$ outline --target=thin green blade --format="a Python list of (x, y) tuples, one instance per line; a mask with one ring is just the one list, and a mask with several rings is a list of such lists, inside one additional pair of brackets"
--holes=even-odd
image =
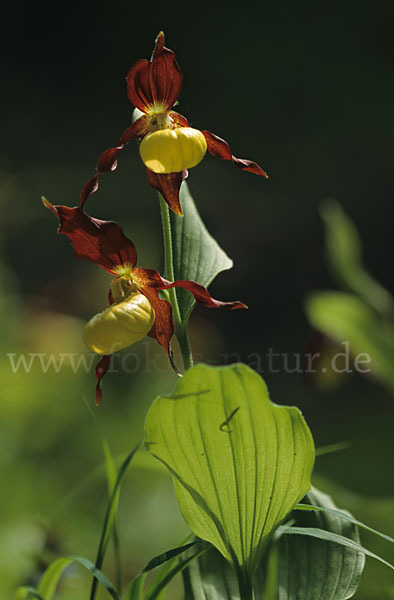
[(115, 600), (121, 600), (109, 579), (90, 561), (83, 557), (72, 557), (62, 557), (54, 561), (46, 570), (42, 576), (37, 589), (38, 594), (45, 600), (51, 600), (54, 596), (59, 580), (64, 571), (70, 564), (75, 563), (80, 565), (92, 573), (94, 577), (108, 592), (111, 597)]

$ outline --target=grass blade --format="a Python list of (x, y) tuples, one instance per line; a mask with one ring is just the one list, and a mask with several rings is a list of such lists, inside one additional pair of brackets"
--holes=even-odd
[(32, 597), (33, 597), (39, 600), (44, 600), (42, 596), (37, 592), (37, 590), (29, 586), (24, 586), (18, 588), (15, 593), (14, 600), (28, 600)]
[[(109, 501), (103, 524), (102, 532), (99, 544), (95, 565), (97, 569), (100, 569), (103, 563), (104, 558), (109, 539), (115, 520), (116, 516), (121, 482), (129, 464), (141, 444), (140, 440), (135, 447), (126, 457), (119, 469), (117, 476)], [(94, 579), (92, 585), (90, 597), (90, 600), (94, 600), (96, 595), (97, 585), (97, 579)]]
[(54, 561), (46, 570), (42, 576), (36, 591), (37, 592), (36, 597), (42, 600), (52, 600), (54, 595), (60, 578), (66, 568), (73, 563), (79, 564), (92, 573), (96, 581), (102, 584), (103, 586), (114, 600), (121, 600), (109, 579), (90, 561), (83, 557), (72, 557), (62, 557)]
[(283, 534), (304, 535), (313, 537), (324, 540), (333, 542), (350, 548), (373, 558), (384, 564), (393, 570), (394, 570), (394, 565), (377, 555), (369, 551), (359, 544), (343, 536), (317, 528), (297, 527), (282, 526), (278, 528)]
[(392, 543), (394, 543), (394, 539), (386, 534), (382, 533), (359, 521), (350, 515), (337, 510), (333, 509), (305, 504), (300, 503), (295, 506), (294, 510), (318, 511), (330, 513), (335, 515), (343, 519), (347, 520), (360, 527), (383, 538)]

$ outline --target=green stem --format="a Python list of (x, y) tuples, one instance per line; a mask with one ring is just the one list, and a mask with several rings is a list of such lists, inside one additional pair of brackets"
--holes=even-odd
[(248, 574), (244, 571), (238, 574), (238, 581), (239, 585), (240, 597), (243, 600), (254, 600), (253, 586), (252, 585), (251, 579)]
[(120, 596), (122, 589), (122, 573), (121, 564), (120, 545), (118, 529), (118, 520), (117, 515), (114, 523), (113, 536), (114, 558), (115, 560), (116, 588)]
[[(188, 333), (187, 324), (183, 323), (179, 308), (177, 296), (175, 287), (167, 290), (172, 308), (172, 312), (174, 321), (175, 332), (179, 345), (182, 357), (184, 368), (186, 370), (193, 366), (193, 360)], [(172, 233), (169, 207), (159, 192), (161, 218), (162, 222), (163, 236), (164, 245), (165, 277), (172, 282), (175, 281), (173, 257)]]

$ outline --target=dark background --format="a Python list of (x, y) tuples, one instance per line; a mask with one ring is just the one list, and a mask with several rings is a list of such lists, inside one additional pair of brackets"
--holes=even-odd
[[(394, 98), (394, 6), (393, 2), (340, 2), (201, 3), (192, 5), (119, 2), (47, 3), (17, 3), (2, 9), (0, 38), (2, 62), (1, 108), (0, 219), (3, 272), (5, 336), (1, 353), (46, 351), (45, 335), (62, 347), (58, 335), (39, 328), (45, 315), (69, 315), (84, 321), (104, 307), (109, 278), (91, 265), (74, 262), (68, 239), (55, 237), (56, 221), (40, 204), (41, 193), (55, 204), (77, 205), (81, 185), (93, 174), (98, 155), (114, 144), (130, 123), (132, 108), (126, 97), (125, 75), (137, 58), (149, 58), (157, 32), (165, 30), (167, 46), (175, 50), (185, 77), (178, 110), (197, 128), (207, 129), (227, 139), (235, 155), (257, 161), (271, 176), (267, 182), (208, 155), (190, 174), (188, 182), (205, 224), (236, 263), (233, 270), (222, 275), (212, 286), (213, 295), (224, 300), (241, 299), (249, 305), (249, 311), (232, 313), (198, 309), (190, 324), (193, 347), (201, 359), (217, 364), (237, 358), (250, 363), (252, 353), (263, 357), (271, 347), (277, 353), (305, 352), (315, 337), (304, 315), (303, 300), (311, 290), (335, 286), (325, 263), (323, 231), (318, 210), (323, 198), (335, 197), (357, 224), (362, 236), (365, 262), (378, 279), (392, 292), (392, 237)], [(345, 440), (353, 444), (349, 450), (318, 459), (317, 475), (324, 487), (347, 499), (359, 497), (360, 510), (393, 535), (394, 520), (379, 522), (377, 506), (390, 506), (394, 491), (392, 472), (394, 407), (392, 398), (375, 382), (351, 376), (339, 387), (324, 391), (298, 374), (263, 373), (275, 402), (300, 405), (311, 427), (317, 446)], [(140, 266), (161, 268), (161, 236), (157, 197), (147, 183), (136, 145), (131, 144), (120, 154), (117, 172), (102, 177), (100, 189), (88, 202), (88, 211), (98, 218), (118, 220), (138, 247)], [(114, 397), (104, 409), (116, 451), (126, 451), (113, 410), (127, 411), (135, 429), (142, 425), (144, 412), (156, 393), (163, 391), (152, 373), (108, 375), (107, 394)], [(34, 386), (28, 377), (9, 376), (9, 363), (3, 361), (8, 400), (26, 397), (32, 415), (45, 387), (45, 413), (69, 402), (69, 388), (54, 377), (51, 386), (57, 403), (51, 401), (46, 379)], [(21, 463), (33, 454), (23, 434), (12, 440)], [(91, 393), (92, 374), (80, 376), (72, 394)], [(127, 397), (142, 394), (142, 407), (123, 408)], [(162, 378), (169, 390), (175, 382), (164, 361)], [(43, 442), (39, 458), (45, 460), (55, 450)], [(28, 515), (29, 495), (24, 489), (23, 515)], [(74, 403), (75, 418), (89, 419)], [(46, 424), (40, 412), (40, 435), (44, 435)], [(17, 461), (11, 465), (17, 482)], [(50, 425), (56, 429), (56, 410)], [(67, 491), (67, 480), (57, 494)]]

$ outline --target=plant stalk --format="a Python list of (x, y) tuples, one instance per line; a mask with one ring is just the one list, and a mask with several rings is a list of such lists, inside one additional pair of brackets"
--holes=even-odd
[[(177, 295), (175, 287), (167, 290), (172, 308), (173, 317), (176, 337), (180, 348), (183, 362), (184, 370), (190, 369), (193, 365), (193, 360), (187, 325), (183, 323), (179, 308)], [(172, 282), (175, 281), (173, 255), (172, 232), (170, 215), (168, 206), (161, 194), (159, 192), (161, 218), (163, 233), (164, 251), (165, 277)]]

